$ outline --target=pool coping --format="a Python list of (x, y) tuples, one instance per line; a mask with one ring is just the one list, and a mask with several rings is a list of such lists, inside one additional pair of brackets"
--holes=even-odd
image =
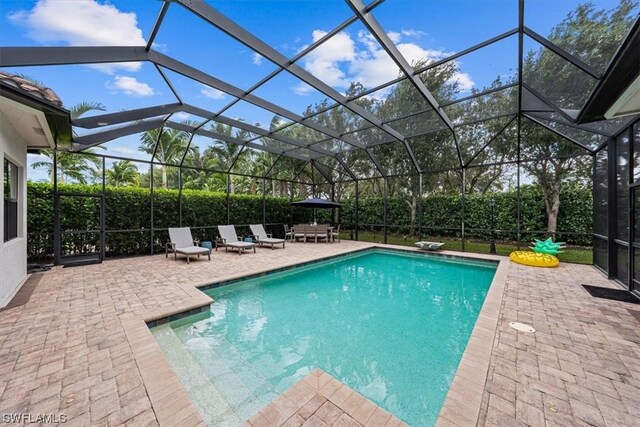
[(489, 261), (497, 262), (497, 268), (492, 282), (436, 422), (437, 426), (459, 426), (476, 425), (480, 414), (482, 398), (485, 388), (491, 354), (496, 333), (509, 265), (507, 257), (450, 251), (426, 252), (416, 248), (371, 243), (368, 247), (303, 262), (295, 262), (273, 269), (266, 269), (250, 274), (239, 273), (219, 282), (208, 282), (192, 285), (178, 285), (183, 291), (192, 295), (195, 301), (173, 310), (160, 313), (150, 311), (141, 316), (122, 319), (122, 323), (159, 424), (163, 425), (188, 424), (192, 420), (194, 425), (203, 425), (202, 419), (150, 331), (151, 327), (208, 310), (213, 300), (203, 291), (213, 288), (298, 267), (349, 256), (374, 249), (392, 250), (428, 256)]

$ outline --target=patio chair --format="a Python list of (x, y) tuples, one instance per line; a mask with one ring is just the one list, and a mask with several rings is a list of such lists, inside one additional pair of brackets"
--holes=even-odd
[(196, 255), (199, 257), (204, 254), (208, 255), (208, 258), (210, 262), (211, 250), (208, 248), (197, 246), (188, 227), (183, 227), (179, 228), (169, 228), (169, 233), (170, 241), (166, 243), (166, 259), (170, 250), (174, 253), (174, 260), (177, 260), (177, 254), (182, 254), (186, 255), (188, 265), (190, 262), (190, 255)]
[(303, 224), (298, 224), (293, 227), (292, 232), (292, 242), (296, 242), (299, 240), (297, 239), (302, 239), (303, 243), (306, 243), (307, 234), (309, 233), (310, 227), (309, 225)]
[(250, 225), (251, 233), (256, 237), (258, 245), (261, 246), (266, 245), (270, 245), (272, 250), (274, 249), (274, 245), (281, 244), (283, 245), (283, 250), (285, 247), (285, 239), (273, 238), (271, 234), (267, 234), (262, 224), (256, 224)]
[(307, 225), (301, 224), (295, 226), (294, 231), (294, 239), (302, 239), (305, 243), (310, 240), (314, 241), (316, 243), (320, 240), (324, 240), (329, 241), (329, 231), (327, 225)]
[(340, 234), (340, 228), (341, 224), (338, 224), (336, 228), (331, 232), (331, 239), (332, 237), (333, 241), (336, 241), (340, 242), (340, 237), (339, 232)]
[(289, 240), (293, 241), (294, 239), (293, 235), (294, 235), (293, 231), (292, 230), (289, 226), (288, 224), (284, 224), (285, 238), (285, 240)]
[(326, 242), (329, 243), (330, 241), (329, 227), (326, 225), (318, 225), (310, 227), (314, 230), (313, 231), (312, 234), (307, 237), (313, 237), (316, 244), (320, 240), (325, 240), (326, 238)]
[(234, 225), (219, 225), (218, 228), (221, 240), (221, 244), (225, 247), (225, 252), (228, 252), (228, 248), (237, 249), (240, 256), (244, 251), (246, 249), (253, 249), (254, 253), (256, 252), (255, 245), (253, 242), (246, 242), (242, 241), (240, 237), (236, 233)]

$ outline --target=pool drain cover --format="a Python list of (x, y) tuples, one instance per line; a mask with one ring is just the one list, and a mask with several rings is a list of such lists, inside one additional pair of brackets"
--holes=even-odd
[(509, 325), (512, 328), (518, 331), (523, 332), (531, 333), (535, 332), (535, 329), (529, 325), (517, 322), (510, 322)]

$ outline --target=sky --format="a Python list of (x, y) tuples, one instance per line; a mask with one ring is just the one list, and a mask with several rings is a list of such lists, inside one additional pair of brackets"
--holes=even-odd
[[(145, 45), (162, 4), (160, 0), (1, 0), (0, 5), (0, 46), (64, 46)], [(516, 27), (518, 0), (387, 0), (373, 10), (373, 14), (408, 62), (438, 60)], [(153, 65), (148, 63), (26, 67), (5, 70), (27, 75), (52, 88), (68, 107), (84, 101), (100, 102), (111, 112), (176, 102), (176, 98)], [(274, 64), (174, 3), (170, 7), (152, 48), (247, 91), (276, 68)], [(353, 15), (344, 0), (208, 0), (209, 4), (290, 59)], [(343, 94), (351, 82), (359, 82), (368, 89), (397, 77), (399, 69), (363, 25), (358, 20), (323, 45), (298, 61), (299, 65)], [(517, 72), (517, 35), (456, 60), (460, 72), (454, 77), (462, 90), (459, 96), (468, 95), (472, 89), (482, 89), (498, 77), (506, 80)], [(319, 102), (326, 97), (285, 71), (255, 90), (254, 94), (300, 115), (310, 105)], [(525, 25), (546, 36), (580, 1), (571, 0), (528, 0), (525, 9)], [(216, 112), (235, 100), (232, 96), (169, 71), (164, 71), (185, 102)], [(267, 128), (274, 114), (241, 100), (226, 111), (225, 115)], [(138, 135), (134, 135), (104, 144), (106, 154), (143, 159), (151, 157), (138, 150)], [(609, 9), (617, 5), (617, 0), (595, 0), (595, 7)], [(47, 178), (43, 172), (28, 170), (30, 179), (38, 180)], [(182, 113), (177, 119), (199, 119)], [(385, 91), (372, 95), (383, 99)]]

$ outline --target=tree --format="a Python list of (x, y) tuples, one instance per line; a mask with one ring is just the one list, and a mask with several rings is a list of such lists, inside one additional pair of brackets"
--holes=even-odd
[[(628, 30), (637, 17), (638, 2), (634, 0), (621, 0), (613, 10), (597, 10), (592, 3), (586, 3), (579, 6), (551, 31), (549, 40), (570, 52), (577, 54), (587, 63), (602, 70), (608, 62)], [(557, 230), (558, 215), (560, 210), (560, 197), (564, 182), (578, 169), (585, 169), (585, 161), (574, 157), (578, 154), (586, 154), (585, 151), (547, 130), (530, 122), (525, 122), (521, 128), (524, 144), (523, 157), (537, 160), (523, 163), (522, 167), (537, 181), (544, 195), (546, 213), (548, 218), (547, 231), (553, 235)], [(547, 49), (541, 48), (527, 54), (523, 67), (526, 82), (542, 93), (561, 108), (581, 109), (596, 82), (579, 69)]]
[[(167, 164), (174, 164), (178, 165), (187, 151), (192, 151), (195, 149), (189, 144), (191, 136), (190, 133), (184, 131), (171, 128), (163, 128), (159, 129), (154, 129), (144, 132), (141, 136), (139, 150), (148, 154), (154, 156), (154, 161), (161, 163), (162, 181), (162, 188), (168, 188), (168, 168)], [(186, 121), (183, 124), (194, 127), (194, 123)]]
[(139, 173), (137, 168), (130, 160), (125, 160), (121, 161), (115, 161), (110, 169), (106, 171), (106, 184), (117, 187), (137, 184), (139, 177)]

